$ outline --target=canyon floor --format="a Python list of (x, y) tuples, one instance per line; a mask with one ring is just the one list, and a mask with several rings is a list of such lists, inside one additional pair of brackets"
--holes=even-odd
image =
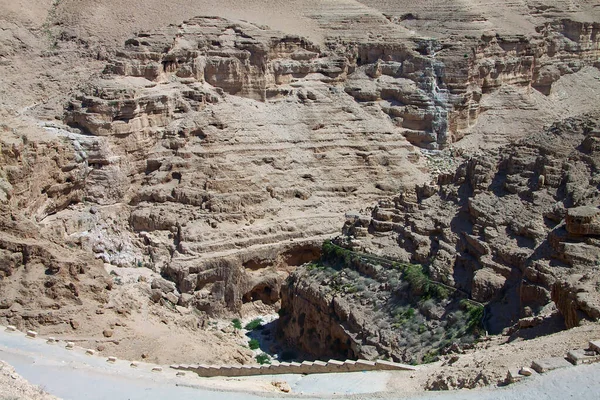
[[(277, 357), (288, 345), (313, 358), (321, 356), (308, 339), (318, 337), (322, 345), (353, 356), (386, 357), (408, 363), (414, 354), (402, 350), (388, 319), (351, 306), (359, 281), (335, 287), (328, 277), (300, 290), (287, 279), (322, 257), (322, 242), (343, 234), (348, 247), (405, 263), (422, 264), (432, 279), (465, 293), (470, 300), (484, 305), (498, 335), (481, 338), (448, 366), (451, 355), (436, 354), (440, 360), (423, 366), (417, 375), (397, 374), (381, 379), (389, 393), (416, 393), (432, 387), (462, 388), (499, 385), (509, 368), (526, 365), (541, 356), (560, 356), (600, 336), (600, 295), (600, 4), (596, 1), (402, 1), (368, 0), (237, 1), (75, 0), (0, 0), (0, 323), (71, 341), (104, 355), (159, 364), (190, 363), (249, 365), (263, 351)], [(353, 272), (365, 286), (355, 300), (379, 313), (398, 287), (382, 280), (380, 265)], [(288, 315), (286, 337), (278, 342), (276, 328), (266, 331), (265, 348), (250, 350), (247, 333), (232, 326), (235, 318), (244, 325), (261, 316), (270, 322), (277, 312)], [(435, 336), (439, 320), (456, 314), (435, 306), (433, 314), (410, 321), (422, 335)], [(242, 391), (273, 389), (268, 381), (236, 383)], [(24, 386), (23, 392), (0, 395), (22, 397), (45, 394)], [(2, 378), (22, 384), (3, 363)], [(9, 361), (12, 345), (0, 342)], [(419, 355), (431, 349), (419, 341)], [(229, 389), (230, 381), (222, 381), (216, 389)], [(419, 293), (419, 308), (430, 299)]]

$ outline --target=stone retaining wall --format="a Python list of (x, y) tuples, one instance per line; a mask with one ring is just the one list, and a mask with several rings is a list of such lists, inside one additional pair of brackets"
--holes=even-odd
[(307, 374), (330, 373), (387, 370), (407, 370), (412, 371), (417, 369), (416, 367), (382, 360), (373, 361), (363, 360), (330, 360), (326, 362), (322, 361), (305, 361), (301, 363), (293, 362), (275, 362), (269, 365), (253, 366), (223, 366), (193, 365), (170, 365), (174, 369), (193, 372), (203, 377), (224, 376), (240, 376), (263, 375), (290, 374)]

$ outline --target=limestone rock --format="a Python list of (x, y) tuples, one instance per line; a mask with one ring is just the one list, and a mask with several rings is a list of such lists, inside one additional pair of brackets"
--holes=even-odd
[(567, 209), (566, 226), (567, 231), (572, 234), (583, 235), (600, 235), (600, 211), (597, 207), (585, 206)]
[(506, 278), (496, 273), (490, 268), (483, 268), (483, 269), (476, 271), (473, 277), (472, 298), (481, 302), (487, 302), (495, 298), (503, 288), (506, 283)]
[(176, 287), (174, 283), (161, 278), (155, 278), (152, 282), (151, 284), (151, 288), (160, 290), (163, 293), (170, 293), (176, 290)]

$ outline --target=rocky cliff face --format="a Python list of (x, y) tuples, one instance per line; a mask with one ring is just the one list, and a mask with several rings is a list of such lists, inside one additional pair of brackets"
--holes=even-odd
[(412, 144), (427, 148), (444, 147), (462, 138), (476, 122), (482, 110), (481, 102), (482, 96), (504, 85), (512, 85), (532, 88), (548, 95), (552, 86), (561, 76), (578, 71), (587, 65), (598, 66), (599, 44), (598, 34), (600, 25), (596, 23), (582, 23), (564, 19), (537, 26), (535, 35), (510, 35), (488, 31), (476, 37), (468, 37), (458, 42), (452, 39), (412, 39), (410, 43), (399, 46), (379, 43), (363, 43), (355, 47), (347, 44), (332, 46), (343, 49), (342, 54), (351, 54), (350, 63), (357, 63), (357, 70), (349, 75), (346, 91), (360, 102), (374, 102), (392, 119)]
[[(36, 326), (40, 324), (54, 324), (67, 323), (76, 311), (85, 306), (107, 304), (112, 283), (102, 266), (102, 262), (78, 248), (76, 241), (54, 242), (40, 233), (39, 227), (47, 216), (68, 208), (74, 203), (81, 201), (84, 183), (88, 170), (82, 154), (72, 152), (68, 138), (55, 141), (56, 137), (40, 140), (39, 131), (18, 134), (5, 132), (0, 145), (0, 276), (0, 317), (9, 323), (20, 326)], [(73, 229), (84, 221), (72, 221), (64, 229)], [(7, 122), (11, 120), (11, 116), (5, 116)]]
[[(342, 211), (359, 207), (400, 186), (409, 175), (420, 180), (423, 161), (409, 143), (429, 148), (441, 147), (456, 140), (478, 119), (481, 95), (504, 84), (531, 87), (547, 92), (556, 79), (595, 63), (597, 50), (596, 25), (565, 20), (540, 26), (536, 35), (507, 36), (487, 34), (458, 43), (435, 39), (416, 38), (388, 43), (384, 38), (359, 42), (351, 38), (329, 39), (323, 48), (303, 39), (245, 23), (216, 18), (197, 17), (177, 26), (137, 34), (109, 61), (102, 75), (71, 103), (64, 121), (94, 138), (86, 148), (92, 168), (85, 190), (86, 200), (107, 206), (106, 214), (125, 213), (111, 237), (99, 229), (87, 243), (105, 262), (150, 265), (172, 278), (186, 294), (206, 290), (201, 302), (238, 309), (249, 293), (266, 287), (277, 293), (282, 276), (277, 270), (286, 270), (289, 259), (306, 260), (316, 256), (319, 242), (334, 230)], [(297, 245), (283, 243), (290, 240), (302, 241)]]
[[(585, 321), (597, 321), (600, 317), (599, 277), (600, 249), (598, 238), (599, 190), (598, 114), (556, 123), (543, 133), (532, 135), (516, 144), (483, 154), (466, 157), (454, 173), (441, 173), (434, 184), (407, 186), (398, 196), (379, 202), (370, 215), (349, 213), (340, 242), (351, 249), (396, 260), (424, 265), (431, 279), (458, 289), (472, 299), (485, 305), (485, 327), (492, 333), (499, 333), (506, 327), (514, 326), (508, 332), (548, 323), (547, 329), (557, 329), (553, 316), (560, 312), (563, 327), (571, 328)], [(288, 341), (317, 356), (336, 354), (358, 357), (390, 356), (408, 361), (417, 354), (420, 361), (426, 351), (443, 349), (445, 337), (435, 337), (439, 326), (448, 334), (457, 315), (446, 297), (416, 302), (421, 329), (411, 333), (413, 317), (407, 319), (403, 309), (397, 312), (395, 306), (408, 304), (394, 297), (394, 293), (407, 296), (411, 287), (404, 282), (416, 279), (407, 272), (394, 277), (395, 265), (373, 258), (368, 269), (324, 275), (314, 273), (311, 266), (300, 268), (289, 278), (282, 295), (282, 329)], [(347, 255), (342, 261), (346, 268), (353, 265)], [(362, 285), (363, 294), (355, 295), (357, 285)], [(360, 284), (368, 276), (372, 285)], [(439, 153), (438, 158), (448, 157), (448, 153)], [(428, 332), (427, 338), (417, 335)]]
[[(287, 36), (245, 23), (235, 23), (219, 18), (194, 18), (177, 27), (173, 26), (157, 32), (137, 35), (106, 67), (105, 74), (73, 101), (65, 117), (67, 123), (85, 133), (91, 140), (85, 148), (91, 168), (84, 194), (87, 201), (101, 205), (98, 215), (101, 220), (86, 241), (86, 246), (109, 263), (149, 265), (176, 281), (181, 292), (196, 295), (198, 308), (211, 312), (225, 308), (238, 311), (244, 302), (263, 297), (271, 304), (278, 300), (279, 287), (288, 268), (318, 257), (321, 241), (334, 231), (344, 210), (374, 199), (397, 186), (409, 176), (421, 178), (419, 155), (381, 111), (364, 109), (336, 85), (348, 75), (348, 61), (339, 55), (322, 53), (319, 48), (302, 38)], [(107, 221), (115, 221), (107, 232)]]
[(317, 262), (298, 268), (290, 275), (282, 289), (282, 306), (279, 323), (279, 336), (284, 343), (317, 358), (350, 358), (377, 359), (383, 357), (406, 363), (430, 362), (457, 340), (466, 347), (485, 332), (483, 306), (470, 300), (466, 294), (431, 281), (421, 266), (405, 264), (351, 252), (328, 242), (324, 244), (324, 256)]
[[(599, 88), (597, 10), (587, 2), (505, 2), (501, 12), (486, 4), (437, 1), (411, 4), (372, 1), (294, 2), (271, 22), (288, 34), (258, 24), (268, 13), (245, 14), (249, 9), (212, 13), (256, 22), (252, 23), (215, 17), (190, 17), (208, 9), (207, 1), (159, 3), (139, 0), (100, 8), (95, 1), (59, 1), (22, 12), (0, 12), (0, 104), (3, 121), (1, 129), (0, 201), (5, 219), (0, 230), (6, 234), (2, 288), (21, 288), (3, 292), (9, 308), (32, 279), (38, 291), (27, 292), (37, 310), (35, 293), (48, 293), (56, 310), (59, 297), (77, 302), (69, 289), (55, 298), (42, 275), (19, 277), (35, 255), (42, 270), (59, 271), (65, 285), (90, 285), (91, 301), (105, 302), (106, 277), (94, 259), (122, 267), (148, 267), (177, 283), (167, 301), (215, 315), (242, 310), (256, 300), (276, 307), (282, 282), (295, 267), (319, 257), (322, 241), (338, 231), (346, 211), (360, 208), (366, 225), (354, 227), (358, 235), (376, 232), (385, 248), (388, 227), (401, 211), (426, 220), (419, 202), (438, 195), (437, 185), (426, 185), (431, 168), (440, 158), (422, 150), (462, 145), (458, 140), (470, 132), (488, 142), (488, 133), (501, 142), (524, 135), (523, 126), (535, 126), (596, 107)], [(430, 264), (438, 278), (448, 271), (444, 256), (457, 272), (447, 283), (457, 284), (480, 299), (493, 298), (499, 287), (520, 278), (507, 269), (476, 256), (484, 271), (474, 268), (460, 245), (487, 251), (476, 228), (457, 245), (459, 234), (445, 231), (439, 252), (426, 238), (439, 232), (429, 225), (406, 235), (412, 239), (396, 255)], [(573, 322), (593, 308), (583, 295), (571, 295), (575, 282), (533, 284), (545, 274), (533, 276), (522, 289), (534, 312), (536, 299), (554, 298)], [(555, 240), (560, 263), (585, 258), (588, 247), (572, 246), (570, 235), (596, 235), (589, 211), (572, 211), (573, 229)], [(418, 196), (408, 203), (382, 202), (373, 217), (364, 208), (410, 184), (416, 183), (420, 189), (405, 191), (399, 198)], [(481, 164), (462, 168), (478, 180), (479, 172), (504, 157), (498, 152), (477, 158)], [(440, 200), (430, 211), (452, 222), (454, 209)], [(521, 180), (506, 183), (508, 190), (520, 190)], [(506, 263), (517, 264), (520, 256), (506, 253)], [(553, 163), (542, 180), (552, 182)], [(148, 29), (166, 21), (176, 23), (160, 29)], [(167, 304), (165, 291), (154, 300)], [(26, 249), (42, 242), (43, 251)], [(60, 102), (66, 96), (70, 100), (65, 109)], [(445, 185), (455, 179), (443, 174)], [(581, 146), (595, 146), (591, 138)], [(125, 45), (113, 45), (128, 36)]]
[[(379, 253), (387, 252), (401, 258), (426, 265), (434, 278), (468, 291), (475, 300), (488, 303), (497, 331), (521, 318), (541, 314), (554, 301), (569, 327), (577, 324), (580, 319), (598, 319), (597, 291), (594, 287), (600, 252), (597, 241), (598, 188), (597, 117), (590, 116), (555, 124), (543, 134), (534, 135), (514, 145), (481, 156), (473, 156), (459, 166), (455, 174), (440, 174), (436, 184), (405, 188), (398, 197), (379, 203), (370, 217), (349, 219), (344, 230), (352, 239), (350, 245)], [(577, 285), (577, 296), (570, 292)], [(377, 245), (385, 247), (377, 251)]]

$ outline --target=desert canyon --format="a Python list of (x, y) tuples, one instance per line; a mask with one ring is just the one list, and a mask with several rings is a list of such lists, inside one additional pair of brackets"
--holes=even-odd
[[(382, 0), (221, 1), (0, 0), (0, 324), (72, 341), (101, 354), (162, 364), (183, 363), (253, 365), (258, 362), (339, 359), (388, 360), (404, 364), (434, 365), (413, 384), (421, 390), (469, 388), (500, 384), (508, 367), (522, 365), (541, 354), (559, 356), (600, 335), (600, 2), (583, 0), (427, 1), (418, 2)], [(258, 349), (248, 345), (250, 337), (260, 342)]]

